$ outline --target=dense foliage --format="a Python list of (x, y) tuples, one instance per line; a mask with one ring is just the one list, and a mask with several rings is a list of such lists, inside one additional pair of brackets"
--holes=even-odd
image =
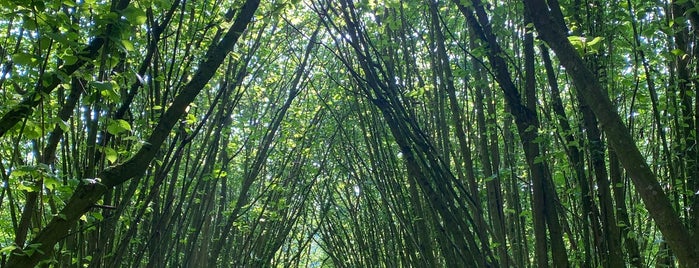
[(699, 169), (696, 136), (699, 131), (698, 64), (699, 11), (692, 1), (600, 0), (447, 1), (351, 0), (131, 0), (0, 0), (0, 265), (4, 267), (622, 267), (697, 267), (699, 261)]

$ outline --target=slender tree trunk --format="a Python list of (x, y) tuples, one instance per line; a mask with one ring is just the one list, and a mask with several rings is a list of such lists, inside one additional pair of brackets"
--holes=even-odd
[(562, 25), (553, 20), (545, 2), (541, 0), (524, 0), (525, 6), (532, 15), (533, 21), (540, 36), (556, 53), (561, 63), (572, 77), (577, 89), (584, 96), (583, 100), (588, 104), (599, 120), (602, 128), (608, 136), (612, 146), (620, 157), (620, 161), (630, 176), (650, 214), (653, 218), (683, 267), (699, 267), (699, 253), (696, 245), (674, 210), (667, 196), (636, 145), (627, 129), (594, 75), (585, 65), (583, 61), (568, 39)]
[(473, 0), (476, 15), (472, 14), (475, 11), (455, 1), (461, 12), (466, 18), (471, 29), (475, 34), (488, 48), (487, 54), (496, 78), (504, 92), (506, 101), (514, 118), (524, 150), (526, 159), (531, 171), (533, 196), (533, 212), (536, 243), (535, 242), (537, 264), (540, 268), (549, 266), (548, 259), (548, 247), (546, 231), (547, 226), (550, 233), (553, 265), (557, 267), (568, 267), (567, 253), (563, 240), (554, 200), (554, 194), (549, 171), (546, 162), (539, 159), (541, 155), (539, 145), (534, 142), (537, 138), (538, 121), (535, 112), (523, 104), (519, 92), (513, 82), (506, 63), (501, 53), (503, 53), (493, 33), (482, 3)]
[(644, 267), (644, 261), (643, 257), (640, 253), (636, 235), (632, 233), (631, 224), (628, 214), (626, 203), (625, 183), (623, 181), (617, 155), (612, 148), (609, 148), (609, 163), (610, 167), (609, 172), (614, 194), (614, 201), (616, 206), (617, 216), (620, 228), (620, 234), (623, 239), (629, 262), (633, 267), (639, 268)]
[(481, 232), (476, 231), (476, 237), (469, 227), (475, 222), (472, 215), (467, 209), (466, 202), (472, 202), (473, 199), (451, 172), (441, 156), (417, 123), (415, 116), (409, 113), (401, 99), (398, 86), (394, 78), (387, 74), (394, 73), (381, 61), (377, 62), (373, 57), (376, 52), (372, 43), (366, 36), (364, 29), (358, 22), (357, 9), (351, 1), (340, 1), (342, 9), (334, 12), (339, 13), (348, 27), (342, 30), (349, 38), (335, 41), (338, 44), (346, 42), (350, 47), (356, 56), (361, 68), (362, 76), (346, 58), (341, 58), (346, 67), (352, 71), (353, 79), (361, 85), (362, 94), (368, 98), (380, 111), (400, 149), (407, 168), (409, 179), (415, 180), (420, 187), (430, 204), (440, 216), (439, 221), (445, 226), (439, 229), (452, 244), (452, 249), (457, 252), (458, 261), (470, 266), (481, 267), (489, 265), (496, 265), (497, 261), (492, 254), (488, 245), (488, 241)]
[[(475, 95), (475, 105), (478, 130), (478, 147), (480, 159), (483, 170), (483, 175), (486, 179), (486, 192), (490, 225), (493, 231), (493, 236), (494, 240), (499, 246), (497, 249), (498, 256), (503, 266), (509, 266), (509, 258), (507, 253), (505, 225), (504, 218), (504, 203), (503, 203), (499, 176), (493, 172), (493, 164), (491, 161), (491, 148), (488, 141), (491, 137), (488, 133), (495, 131), (492, 129), (488, 130), (488, 123), (486, 123), (484, 97), (483, 93), (485, 86), (479, 86), (474, 89)], [(484, 80), (477, 84), (485, 85), (485, 76), (476, 74), (478, 78)]]
[[(682, 127), (678, 137), (677, 149), (681, 155), (680, 160), (685, 162), (684, 170), (687, 182), (685, 186), (689, 189), (690, 195), (683, 195), (684, 201), (691, 205), (688, 226), (693, 235), (694, 240), (699, 239), (699, 203), (699, 195), (695, 194), (699, 189), (699, 151), (697, 147), (697, 136), (699, 125), (699, 99), (695, 95), (692, 101), (692, 96), (696, 91), (699, 80), (690, 76), (691, 72), (689, 64), (691, 58), (689, 54), (693, 54), (694, 60), (699, 59), (699, 50), (697, 46), (696, 39), (690, 42), (688, 26), (683, 23), (674, 23), (681, 29), (675, 29), (674, 40), (676, 48), (682, 52), (675, 57), (674, 68), (677, 75), (676, 86), (679, 92)], [(695, 35), (699, 32), (696, 28), (698, 20), (696, 12), (688, 12), (689, 9), (695, 8), (690, 2), (684, 3), (680, 1), (671, 1), (671, 19), (679, 21), (686, 20), (685, 16), (689, 16)], [(695, 68), (699, 69), (695, 61)]]
[(605, 267), (617, 267), (624, 265), (624, 259), (621, 250), (621, 240), (613, 207), (609, 181), (607, 173), (604, 153), (605, 151), (603, 142), (601, 138), (601, 134), (597, 126), (597, 121), (594, 115), (587, 105), (585, 105), (578, 91), (577, 97), (581, 103), (580, 107), (581, 113), (589, 144), (590, 160), (593, 166), (601, 210), (601, 216), (603, 231), (603, 240), (605, 245), (599, 255)]
[[(441, 70), (443, 75), (439, 79), (444, 85), (448, 98), (451, 114), (451, 118), (459, 144), (461, 154), (465, 161), (466, 169), (466, 173), (469, 192), (473, 197), (473, 202), (469, 202), (473, 210), (477, 212), (473, 214), (475, 218), (476, 231), (485, 232), (486, 229), (485, 220), (481, 211), (483, 210), (477, 188), (473, 167), (472, 153), (466, 136), (462, 111), (456, 95), (456, 88), (454, 84), (455, 77), (452, 72), (450, 63), (445, 44), (445, 38), (439, 20), (438, 6), (436, 2), (430, 0), (430, 14), (436, 46), (437, 54), (437, 69)], [(497, 194), (495, 190), (489, 190), (493, 196), (488, 202), (493, 204), (491, 213), (497, 219), (492, 219), (498, 223), (492, 226), (495, 233), (500, 232), (501, 236), (496, 234), (496, 241), (500, 246), (498, 253), (501, 265), (508, 266), (507, 263), (506, 243), (504, 237), (505, 233), (504, 231), (503, 206), (500, 194)], [(490, 160), (488, 164), (484, 164), (486, 177), (492, 177), (492, 172), (490, 166)], [(489, 184), (490, 188), (500, 180), (495, 177)], [(483, 141), (487, 144), (487, 140), (485, 136), (487, 132), (481, 132)], [(481, 157), (485, 154), (487, 159), (487, 148), (481, 151)], [(480, 113), (484, 112), (482, 108), (477, 108)]]
[[(192, 79), (183, 89), (181, 94), (176, 97), (174, 102), (166, 112), (143, 147), (130, 159), (122, 164), (105, 170), (97, 177), (101, 180), (93, 179), (78, 187), (61, 212), (46, 225), (30, 243), (36, 245), (41, 245), (38, 249), (44, 252), (50, 252), (56, 243), (66, 236), (70, 227), (100, 199), (107, 190), (128, 180), (140, 175), (144, 172), (169, 133), (187, 107), (203, 88), (238, 40), (250, 21), (259, 4), (259, 0), (248, 0), (233, 24), (224, 37), (207, 56), (199, 69)], [(13, 254), (8, 263), (9, 267), (31, 267), (47, 256), (40, 254), (27, 255), (20, 252), (20, 254)]]
[[(559, 199), (557, 196), (556, 188), (553, 182), (551, 171), (546, 161), (542, 161), (541, 165), (544, 173), (542, 180), (544, 192), (546, 222), (549, 230), (549, 237), (551, 241), (551, 248), (553, 263), (558, 267), (568, 266), (568, 260), (567, 251), (563, 239), (563, 229), (560, 222), (563, 218), (559, 216), (557, 203)], [(534, 117), (532, 126), (538, 128), (539, 124), (536, 107), (538, 107), (536, 89), (536, 80), (534, 54), (533, 36), (531, 32), (526, 32), (524, 39), (525, 77), (524, 96), (525, 106), (532, 112)], [(537, 150), (545, 151), (544, 146), (537, 141), (539, 136), (533, 136), (530, 146), (538, 146)], [(529, 15), (526, 11), (524, 21), (527, 25), (530, 20)], [(543, 158), (543, 152), (540, 153)]]
[(579, 144), (582, 142), (575, 138), (562, 102), (556, 76), (550, 59), (548, 49), (544, 44), (539, 47), (541, 52), (544, 65), (547, 74), (549, 85), (551, 90), (552, 108), (556, 117), (564, 137), (566, 143), (565, 148), (566, 153), (575, 173), (577, 183), (580, 188), (580, 192), (582, 209), (583, 214), (582, 219), (582, 234), (584, 257), (582, 267), (592, 267), (592, 262), (591, 254), (593, 249), (590, 243), (590, 229), (597, 233), (600, 229), (597, 223), (597, 218), (593, 212), (594, 203), (592, 198), (593, 194), (590, 190), (585, 169), (582, 153)]

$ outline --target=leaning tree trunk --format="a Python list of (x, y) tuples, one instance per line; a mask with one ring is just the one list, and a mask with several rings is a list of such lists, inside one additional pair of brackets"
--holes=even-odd
[(155, 129), (145, 144), (132, 158), (121, 164), (105, 170), (99, 174), (98, 179), (90, 180), (79, 186), (65, 206), (37, 235), (29, 244), (26, 251), (39, 244), (35, 254), (30, 255), (24, 254), (19, 249), (19, 254), (12, 254), (6, 267), (33, 267), (41, 260), (47, 256), (38, 252), (51, 252), (55, 244), (66, 236), (70, 228), (85, 213), (110, 189), (140, 175), (145, 171), (174, 126), (184, 113), (186, 108), (196, 97), (212, 77), (247, 27), (260, 2), (259, 0), (247, 0), (235, 21), (221, 41), (209, 52), (195, 75), (185, 86), (162, 117)]
[[(467, 7), (459, 1), (454, 1), (467, 20), (470, 28), (481, 42), (487, 45), (487, 55), (496, 79), (504, 93), (507, 104), (514, 118), (524, 151), (526, 160), (531, 172), (533, 199), (533, 216), (535, 236), (535, 252), (538, 267), (548, 267), (548, 238), (550, 238), (553, 264), (556, 267), (568, 267), (567, 253), (562, 237), (560, 225), (555, 207), (554, 188), (551, 182), (550, 173), (546, 161), (536, 161), (541, 155), (539, 146), (536, 142), (538, 135), (538, 120), (535, 112), (523, 104), (521, 96), (513, 81), (506, 62), (502, 55), (503, 52), (493, 32), (482, 3), (473, 0), (473, 7)], [(550, 236), (547, 238), (547, 225)]]
[(525, 6), (532, 15), (533, 21), (540, 36), (556, 53), (560, 61), (574, 81), (577, 90), (581, 91), (584, 100), (590, 107), (599, 120), (601, 128), (607, 135), (611, 145), (620, 157), (619, 160), (631, 178), (645, 205), (670, 247), (676, 255), (682, 267), (699, 267), (699, 254), (697, 245), (691, 238), (690, 234), (674, 210), (670, 201), (634, 141), (625, 125), (609, 99), (602, 90), (600, 83), (586, 65), (568, 39), (561, 20), (553, 20), (546, 1), (540, 0), (524, 0)]

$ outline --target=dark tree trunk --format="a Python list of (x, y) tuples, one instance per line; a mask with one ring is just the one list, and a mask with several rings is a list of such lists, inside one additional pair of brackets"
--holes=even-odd
[(620, 157), (620, 161), (630, 176), (646, 207), (683, 267), (699, 267), (699, 254), (696, 246), (689, 233), (675, 212), (667, 196), (636, 145), (628, 130), (603, 90), (596, 77), (586, 66), (582, 59), (567, 38), (564, 27), (552, 19), (547, 3), (541, 0), (524, 0), (525, 6), (532, 15), (533, 21), (540, 36), (556, 53), (561, 63), (573, 79), (577, 90), (581, 91), (584, 102), (588, 104), (598, 119), (602, 128), (609, 138), (611, 145)]
[[(172, 129), (184, 113), (187, 106), (191, 103), (212, 77), (218, 67), (226, 57), (228, 53), (234, 46), (246, 28), (258, 7), (260, 0), (248, 0), (223, 39), (210, 52), (205, 59), (200, 68), (189, 83), (185, 86), (165, 113), (146, 143), (133, 157), (122, 164), (105, 170), (98, 176), (101, 180), (96, 180), (83, 184), (77, 188), (61, 212), (50, 221), (29, 244), (41, 245), (38, 249), (44, 252), (51, 252), (55, 244), (66, 236), (70, 228), (85, 213), (90, 210), (97, 201), (110, 189), (142, 174), (148, 168), (149, 164)], [(34, 254), (30, 256), (23, 254), (13, 254), (7, 263), (8, 267), (33, 267), (42, 259), (48, 257), (42, 254)]]

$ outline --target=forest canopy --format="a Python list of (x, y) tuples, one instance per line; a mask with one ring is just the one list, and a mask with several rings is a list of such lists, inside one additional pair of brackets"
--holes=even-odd
[(699, 10), (693, 1), (601, 0), (444, 1), (356, 0), (0, 0), (0, 267), (660, 267), (699, 267), (699, 124)]

